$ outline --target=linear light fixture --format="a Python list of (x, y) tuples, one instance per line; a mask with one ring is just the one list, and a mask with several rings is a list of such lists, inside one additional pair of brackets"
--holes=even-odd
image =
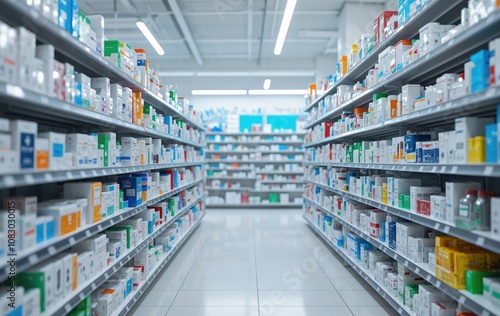
[(297, 0), (288, 0), (286, 6), (283, 17), (281, 25), (277, 39), (275, 47), (274, 52), (275, 55), (279, 55), (281, 54), (288, 31), (295, 8)]
[(250, 95), (306, 95), (308, 91), (305, 89), (289, 89), (287, 90), (249, 90), (248, 93)]
[(243, 95), (247, 95), (247, 90), (192, 90), (192, 95), (203, 96), (203, 95), (207, 96), (214, 95), (224, 96)]
[(264, 84), (263, 86), (264, 90), (269, 90), (269, 89), (271, 85), (271, 79), (265, 79)]
[(136, 25), (149, 42), (160, 56), (162, 56), (166, 53), (153, 35), (148, 28), (145, 23), (140, 20), (136, 22)]

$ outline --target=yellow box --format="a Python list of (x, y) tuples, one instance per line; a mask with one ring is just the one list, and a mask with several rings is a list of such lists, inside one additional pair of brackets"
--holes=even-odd
[(484, 163), (485, 161), (485, 148), (486, 140), (484, 136), (477, 136), (479, 137), (471, 138), (468, 140), (469, 144), (468, 155), (468, 161), (471, 163)]
[(75, 291), (78, 287), (77, 277), (78, 271), (78, 264), (77, 260), (78, 256), (75, 254), (73, 254), (72, 261), (72, 290)]
[(459, 290), (465, 289), (465, 277), (464, 275), (463, 282), (464, 283), (460, 283), (457, 275), (439, 266), (436, 266), (436, 278), (456, 289)]
[(454, 257), (457, 251), (451, 248), (447, 247), (436, 247), (436, 265), (444, 268), (450, 271), (454, 272)]
[(383, 183), (382, 188), (382, 202), (383, 204), (387, 204), (388, 203), (387, 200), (388, 192), (387, 187), (387, 183)]
[(439, 247), (451, 247), (451, 246), (453, 242), (456, 238), (451, 236), (436, 236), (435, 238), (435, 242), (436, 248)]
[(497, 271), (500, 270), (500, 254), (496, 254), (488, 251), (488, 252), (483, 253), (485, 254), (485, 266), (486, 270), (490, 271), (495, 270)]

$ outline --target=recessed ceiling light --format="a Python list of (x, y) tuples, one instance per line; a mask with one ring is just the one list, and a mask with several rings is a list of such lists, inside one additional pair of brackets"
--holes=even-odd
[(165, 52), (144, 22), (140, 21), (136, 21), (136, 25), (146, 38), (153, 47), (158, 54), (162, 56), (166, 53)]
[(295, 8), (297, 0), (288, 0), (286, 6), (281, 25), (277, 39), (274, 51), (275, 56), (276, 55), (280, 55), (282, 51), (286, 38), (291, 21)]
[(271, 79), (266, 79), (264, 82), (263, 88), (266, 90), (270, 90), (269, 89), (271, 85)]

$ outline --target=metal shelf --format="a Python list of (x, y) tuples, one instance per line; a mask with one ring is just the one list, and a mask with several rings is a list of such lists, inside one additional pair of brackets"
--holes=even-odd
[(378, 55), (389, 46), (397, 43), (403, 39), (410, 39), (419, 34), (420, 28), (431, 22), (434, 22), (447, 15), (455, 17), (460, 16), (460, 9), (467, 6), (467, 0), (450, 1), (442, 0), (437, 0), (429, 3), (416, 14), (407, 21), (391, 34), (381, 43), (367, 56), (359, 62), (343, 77), (319, 97), (306, 107), (305, 111), (309, 111), (328, 95), (334, 94), (338, 86), (348, 84), (353, 84), (369, 71), (378, 60)]
[(205, 170), (210, 171), (226, 171), (230, 172), (245, 171), (252, 171), (255, 169), (251, 168), (232, 168), (234, 169), (228, 168), (208, 168)]
[(232, 163), (253, 164), (301, 164), (304, 162), (300, 161), (292, 160), (272, 161), (264, 161), (254, 160), (250, 161), (246, 160), (205, 160), (205, 163), (211, 164), (224, 163)]
[(494, 315), (498, 315), (499, 310), (498, 307), (484, 305), (485, 301), (482, 295), (473, 295), (466, 291), (457, 290), (437, 279), (435, 275), (435, 272), (430, 269), (427, 263), (417, 263), (413, 262), (408, 258), (391, 249), (388, 245), (373, 237), (351, 224), (350, 224), (340, 217), (309, 198), (303, 197), (306, 201), (335, 219), (335, 221), (339, 222), (344, 226), (372, 244), (372, 245), (396, 260), (403, 263), (405, 266), (450, 297), (468, 308), (479, 315), (489, 315), (490, 311)]
[[(77, 231), (61, 237), (55, 237), (51, 240), (42, 244), (35, 248), (26, 250), (16, 255), (16, 272), (20, 273), (48, 259), (54, 255), (63, 251), (88, 238), (120, 222), (146, 210), (147, 207), (155, 204), (167, 198), (175, 195), (185, 190), (195, 186), (203, 182), (203, 178), (194, 182), (175, 189), (163, 195), (152, 199), (137, 207), (126, 209), (121, 212), (116, 214), (97, 223), (83, 227)], [(10, 270), (8, 264), (2, 264), (0, 267), (0, 282), (6, 281)]]
[(393, 308), (397, 311), (399, 315), (404, 315), (415, 316), (415, 313), (409, 310), (409, 308), (405, 306), (397, 300), (397, 298), (389, 294), (385, 287), (376, 282), (375, 278), (365, 269), (361, 265), (354, 261), (348, 256), (344, 250), (339, 248), (320, 231), (307, 217), (303, 215), (306, 222), (312, 229), (319, 236), (339, 255), (371, 286), (390, 304), (392, 308)]
[(50, 307), (43, 315), (63, 315), (69, 313), (74, 308), (86, 297), (92, 294), (94, 290), (102, 284), (142, 250), (151, 244), (151, 242), (183, 215), (201, 200), (204, 199), (202, 195), (179, 212), (171, 219), (156, 230), (138, 245), (121, 256), (117, 261), (113, 262), (103, 271), (97, 272), (100, 273), (71, 293), (70, 296), (58, 301), (55, 305)]
[(242, 151), (236, 150), (232, 151), (224, 150), (205, 150), (206, 154), (258, 154), (256, 153), (265, 154), (303, 154), (306, 152), (302, 150), (301, 151), (293, 150), (270, 150), (262, 151), (256, 150)]
[(71, 125), (82, 126), (82, 122), (86, 127), (98, 131), (102, 131), (104, 127), (108, 130), (134, 135), (152, 137), (166, 140), (176, 143), (189, 145), (198, 148), (203, 148), (206, 144), (200, 144), (161, 132), (157, 130), (147, 128), (130, 123), (78, 106), (74, 104), (49, 97), (13, 84), (0, 82), (0, 96), (2, 103), (6, 103), (9, 105), (1, 107), (3, 112), (11, 112), (21, 114), (26, 117), (41, 118), (55, 123), (54, 125)]
[(269, 208), (283, 208), (296, 207), (300, 207), (304, 204), (300, 203), (301, 204), (293, 203), (261, 203), (257, 204), (207, 204), (207, 207), (216, 208), (264, 208), (262, 209)]
[(260, 180), (261, 183), (266, 184), (304, 184), (305, 182), (305, 181), (287, 180)]
[(207, 144), (226, 145), (251, 145), (249, 146), (256, 145), (271, 145), (275, 144), (284, 145), (301, 145), (303, 144), (303, 140), (291, 141), (213, 141), (207, 140)]
[(364, 136), (369, 136), (373, 138), (391, 134), (398, 131), (400, 127), (411, 125), (412, 126), (422, 126), (427, 127), (431, 124), (447, 122), (453, 122), (455, 118), (465, 116), (471, 114), (477, 115), (486, 114), (490, 114), (495, 110), (497, 105), (500, 100), (500, 86), (492, 86), (482, 91), (457, 99), (392, 119), (383, 122), (344, 133), (344, 134), (332, 136), (321, 140), (303, 144), (307, 148), (343, 140), (348, 140), (359, 139)]
[(495, 236), (490, 232), (485, 232), (469, 231), (458, 228), (449, 223), (435, 220), (429, 217), (420, 215), (415, 213), (410, 213), (409, 211), (391, 206), (362, 197), (354, 194), (329, 187), (329, 186), (312, 181), (306, 179), (306, 182), (313, 184), (326, 190), (361, 203), (398, 216), (405, 219), (447, 234), (477, 245), (488, 250), (498, 253), (500, 248), (500, 236)]
[(11, 173), (9, 174), (0, 174), (0, 189), (10, 188), (51, 183), (77, 180), (116, 175), (125, 174), (153, 170), (179, 168), (198, 166), (203, 165), (203, 162), (195, 162), (193, 163), (181, 163), (157, 164), (142, 166), (106, 168), (99, 168), (95, 169), (91, 168), (81, 169), (53, 170), (28, 171)]
[(185, 242), (201, 223), (202, 220), (206, 213), (206, 209), (200, 214), (200, 218), (193, 224), (185, 234), (179, 241), (172, 249), (171, 251), (164, 255), (164, 259), (160, 260), (160, 264), (156, 266), (153, 272), (149, 274), (147, 280), (141, 282), (138, 289), (132, 292), (118, 309), (111, 314), (113, 316), (123, 316), (127, 314), (134, 306), (158, 275), (181, 247)]
[(290, 175), (303, 174), (304, 172), (304, 170), (300, 170), (302, 171), (256, 171), (256, 174), (263, 174), (280, 175)]
[(206, 177), (206, 180), (241, 180), (248, 181), (253, 180), (257, 180), (260, 178), (254, 177), (234, 177), (220, 176), (222, 177), (214, 176), (209, 176), (211, 177)]
[(91, 77), (109, 77), (112, 83), (117, 83), (125, 87), (128, 87), (135, 91), (141, 92), (146, 102), (152, 105), (160, 111), (179, 119), (186, 121), (188, 125), (203, 130), (202, 126), (187, 117), (177, 109), (158, 97), (154, 95), (138, 82), (111, 63), (102, 56), (93, 51), (43, 15), (41, 12), (25, 4), (25, 2), (16, 0), (6, 0), (2, 2), (2, 9), (0, 12), (0, 19), (13, 26), (23, 26), (29, 29), (35, 33), (39, 41), (53, 45), (56, 50), (56, 58), (62, 62), (68, 62), (74, 65), (76, 70), (83, 73)]
[(302, 193), (305, 191), (302, 189), (299, 190), (295, 189), (290, 190), (282, 189), (273, 189), (259, 190), (248, 188), (218, 188), (208, 187), (207, 190), (210, 191), (244, 191), (254, 193), (261, 193), (265, 194), (274, 193), (292, 193), (290, 194), (297, 193)]
[(428, 173), (440, 174), (461, 175), (491, 177), (500, 177), (500, 164), (461, 164), (457, 165), (439, 164), (377, 164), (355, 163), (339, 163), (327, 162), (323, 163), (319, 162), (306, 163), (312, 166), (336, 167), (345, 168), (392, 171), (405, 172)]
[[(409, 82), (421, 82), (433, 78), (438, 74), (454, 67), (460, 66), (470, 58), (470, 53), (483, 46), (493, 39), (500, 35), (500, 28), (498, 27), (500, 20), (500, 10), (491, 13), (487, 18), (464, 31), (418, 60), (402, 70), (393, 74), (370, 89), (366, 90), (341, 106), (324, 115), (317, 120), (308, 124), (306, 128), (314, 126), (324, 121), (332, 119), (339, 115), (344, 111), (353, 109), (358, 106), (368, 103), (371, 100), (374, 93), (382, 92), (399, 91), (400, 87)], [(444, 4), (445, 1), (435, 1), (430, 4), (440, 4), (444, 6), (450, 6), (450, 3)]]
[(207, 132), (207, 137), (214, 136), (250, 136), (248, 137), (257, 136), (281, 137), (284, 136), (292, 136), (296, 135), (301, 136), (305, 135), (305, 132), (268, 132), (270, 133), (264, 132), (254, 132), (250, 133), (240, 132)]

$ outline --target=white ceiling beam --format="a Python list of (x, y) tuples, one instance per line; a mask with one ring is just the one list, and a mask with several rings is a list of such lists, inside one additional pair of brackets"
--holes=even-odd
[(252, 42), (253, 22), (253, 0), (248, 0), (247, 24), (247, 48), (248, 60), (252, 60)]
[(190, 50), (198, 65), (203, 65), (203, 60), (196, 44), (190, 30), (180, 9), (176, 0), (167, 0), (174, 15), (176, 19), (178, 24)]

